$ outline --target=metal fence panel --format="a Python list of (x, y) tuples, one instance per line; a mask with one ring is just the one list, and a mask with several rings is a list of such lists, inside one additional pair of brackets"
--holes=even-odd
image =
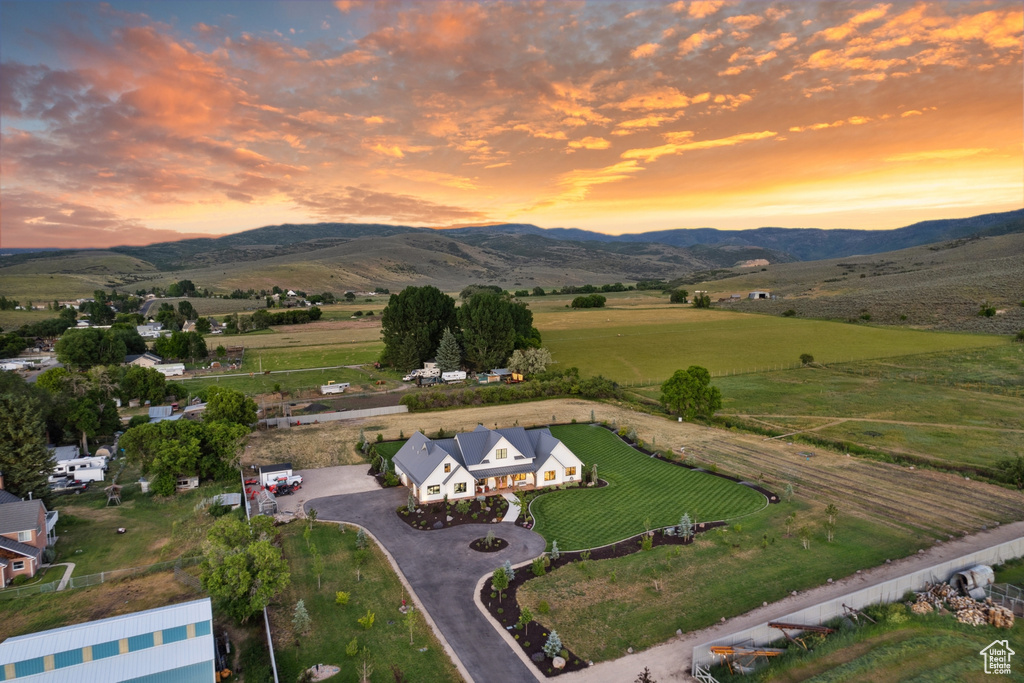
[[(845, 614), (844, 604), (855, 609), (862, 609), (870, 605), (898, 601), (907, 591), (922, 591), (926, 585), (947, 581), (952, 574), (979, 564), (1001, 564), (1011, 559), (1024, 556), (1024, 538), (1019, 538), (883, 582), (818, 604), (772, 620), (791, 623), (818, 625)], [(694, 647), (692, 661), (692, 676), (697, 677), (699, 669), (707, 669), (720, 663), (710, 651), (711, 645), (738, 645), (745, 642), (757, 646), (766, 646), (780, 638), (778, 630), (770, 627), (765, 623), (701, 645)]]

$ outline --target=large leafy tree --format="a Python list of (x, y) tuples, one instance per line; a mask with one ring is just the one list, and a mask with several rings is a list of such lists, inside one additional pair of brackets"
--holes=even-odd
[(400, 359), (403, 342), (413, 345), (418, 364), (430, 357), (438, 346), (446, 328), (455, 329), (457, 324), (454, 299), (432, 286), (408, 287), (398, 294), (392, 294), (382, 316), (382, 336), (385, 346), (380, 362), (396, 367)]
[(198, 475), (201, 479), (218, 478), (228, 475), (237, 461), (237, 455), (241, 441), (249, 431), (245, 426), (223, 422), (201, 423), (182, 420), (146, 424), (131, 428), (122, 437), (120, 443), (130, 463), (139, 465), (145, 474), (151, 475), (153, 491), (164, 496), (174, 494), (177, 475)]
[(463, 345), (467, 362), (476, 370), (483, 370), (502, 366), (515, 346), (517, 335), (512, 310), (514, 304), (501, 294), (484, 290), (472, 295), (458, 310), (458, 318), (462, 333)]
[(455, 334), (449, 328), (445, 328), (436, 355), (436, 359), (438, 366), (442, 372), (454, 371), (460, 369), (462, 358), (462, 352)]
[(232, 517), (220, 517), (208, 533), (201, 576), (202, 585), (222, 610), (242, 624), (265, 608), (290, 582), (290, 574), (280, 548), (272, 544), (272, 519), (259, 516), (247, 523)]
[(120, 397), (124, 400), (138, 399), (142, 401), (148, 400), (156, 404), (162, 402), (166, 394), (166, 379), (163, 374), (151, 368), (132, 366), (125, 370), (120, 383)]
[(710, 374), (705, 368), (698, 366), (691, 366), (686, 370), (677, 370), (662, 386), (661, 402), (671, 411), (689, 420), (696, 417), (709, 418), (721, 407), (722, 402), (720, 390), (710, 384)]
[(516, 349), (509, 360), (508, 365), (509, 369), (515, 372), (527, 375), (537, 374), (544, 372), (549, 364), (552, 363), (552, 358), (549, 350), (545, 348), (530, 348), (523, 350)]
[(207, 390), (207, 404), (204, 413), (204, 421), (208, 422), (219, 421), (249, 426), (255, 423), (257, 418), (257, 407), (254, 401), (246, 396), (242, 392), (228, 388), (214, 386)]
[(141, 354), (147, 352), (147, 346), (145, 340), (138, 334), (135, 324), (125, 323), (116, 323), (109, 329), (109, 335), (118, 339), (124, 342), (127, 354)]
[(127, 346), (120, 336), (120, 332), (111, 329), (103, 330), (92, 328), (70, 329), (64, 332), (55, 346), (58, 360), (68, 366), (76, 368), (86, 368), (96, 365), (118, 365), (124, 362), (127, 352)]
[(155, 342), (154, 351), (163, 358), (176, 359), (199, 359), (208, 357), (208, 350), (202, 335), (196, 332), (187, 332), (175, 331), (168, 337), (162, 337)]
[(4, 488), (15, 495), (26, 496), (30, 493), (35, 497), (46, 500), (49, 496), (47, 474), (53, 467), (50, 454), (46, 447), (47, 439), (42, 407), (38, 399), (31, 397), (29, 392), (0, 393), (0, 470), (4, 477)]

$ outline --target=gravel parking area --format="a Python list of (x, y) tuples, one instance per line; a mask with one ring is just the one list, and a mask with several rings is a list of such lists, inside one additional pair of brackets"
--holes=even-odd
[(277, 497), (279, 514), (288, 517), (294, 516), (302, 507), (306, 501), (332, 496), (376, 490), (380, 490), (374, 478), (368, 475), (369, 466), (365, 464), (311, 469), (297, 470), (293, 472), (303, 477), (302, 487), (292, 495)]

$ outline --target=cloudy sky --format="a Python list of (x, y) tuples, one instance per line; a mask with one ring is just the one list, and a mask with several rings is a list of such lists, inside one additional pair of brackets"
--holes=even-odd
[(490, 222), (529, 222), (545, 227), (579, 227), (614, 233), (685, 227), (749, 228), (758, 226), (892, 228), (927, 219), (959, 217), (1024, 207), (1022, 12), (1020, 2), (721, 2), (268, 2), (0, 2), (1, 246), (108, 246), (228, 233), (283, 222), (373, 222), (441, 227)]

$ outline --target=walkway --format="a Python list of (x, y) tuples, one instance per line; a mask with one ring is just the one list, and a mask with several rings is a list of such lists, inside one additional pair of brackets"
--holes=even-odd
[(515, 523), (519, 516), (520, 512), (520, 505), (516, 496), (509, 493), (504, 493), (503, 498), (510, 504), (501, 522), (504, 523)]
[(534, 532), (509, 524), (501, 527), (497, 534), (509, 542), (509, 547), (494, 553), (478, 553), (469, 549), (470, 542), (485, 535), (488, 529), (486, 525), (462, 525), (439, 530), (415, 531), (397, 517), (396, 510), (406, 502), (408, 491), (404, 486), (388, 489), (319, 498), (306, 503), (304, 509), (317, 508), (319, 521), (349, 522), (365, 527), (391, 555), (444, 640), (462, 663), (473, 682), (486, 683), (495, 680), (495, 672), (500, 672), (500, 680), (515, 683), (536, 681), (537, 676), (504, 641), (489, 620), (474, 604), (474, 594), (478, 580), (509, 560), (514, 564), (529, 561), (545, 550), (545, 540)]

